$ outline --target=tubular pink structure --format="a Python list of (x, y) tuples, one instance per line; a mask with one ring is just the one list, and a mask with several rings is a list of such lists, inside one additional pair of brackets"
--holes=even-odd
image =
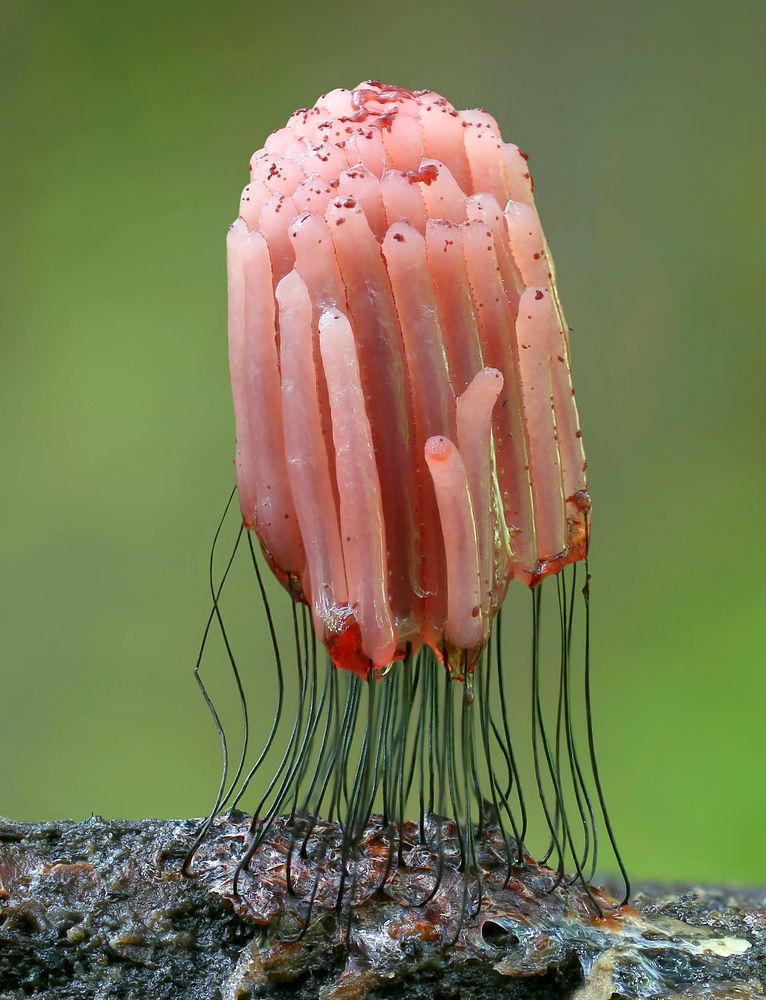
[(271, 566), (295, 597), (310, 604), (316, 629), (336, 664), (366, 675), (427, 643), (456, 670), (470, 668), (488, 639), (491, 620), (514, 576), (530, 586), (585, 555), (588, 511), (583, 447), (571, 379), (568, 332), (557, 296), (552, 263), (534, 204), (526, 154), (502, 140), (495, 120), (483, 111), (460, 112), (434, 93), (365, 82), (354, 90), (335, 90), (290, 118), (251, 159), (251, 175), (228, 239), (230, 361), (236, 423), (238, 491), (245, 525), (256, 532)]

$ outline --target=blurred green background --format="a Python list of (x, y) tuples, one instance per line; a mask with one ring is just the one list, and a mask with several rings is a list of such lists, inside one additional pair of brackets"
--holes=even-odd
[[(459, 107), (487, 106), (509, 137), (530, 151), (541, 214), (558, 264), (562, 296), (573, 333), (574, 363), (595, 503), (593, 552), (597, 729), (605, 784), (627, 862), (635, 877), (763, 882), (766, 760), (763, 542), (764, 496), (763, 163), (761, 152), (762, 3), (471, 0), (470, 4), (249, 3), (2, 0), (0, 7), (2, 381), (0, 427), (3, 466), (1, 560), (0, 812), (20, 820), (88, 816), (197, 816), (208, 808), (218, 773), (217, 741), (190, 673), (207, 611), (206, 566), (211, 536), (232, 481), (232, 423), (226, 367), (224, 237), (246, 178), (249, 154), (291, 113), (326, 90), (372, 78), (440, 90)], [(262, 663), (256, 714), (262, 732), (272, 717), (265, 631), (250, 580), (234, 581), (235, 617), (253, 617), (245, 663)], [(210, 670), (223, 692), (225, 666), (214, 646)]]

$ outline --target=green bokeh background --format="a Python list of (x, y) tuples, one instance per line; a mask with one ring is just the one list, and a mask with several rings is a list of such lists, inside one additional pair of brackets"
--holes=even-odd
[[(487, 106), (510, 137), (531, 153), (541, 214), (557, 260), (562, 296), (573, 333), (574, 363), (595, 503), (593, 548), (597, 725), (604, 780), (626, 858), (635, 877), (763, 882), (766, 760), (763, 549), (764, 495), (763, 162), (760, 158), (761, 3), (473, 0), (464, 4), (259, 3), (0, 1), (2, 391), (0, 395), (2, 622), (0, 709), (0, 812), (20, 820), (88, 816), (199, 815), (208, 808), (218, 769), (217, 741), (190, 673), (207, 609), (206, 570), (209, 542), (232, 479), (232, 423), (226, 370), (224, 240), (252, 150), (291, 113), (326, 90), (372, 77), (441, 91), (460, 107)], [(253, 615), (251, 652), (264, 650), (266, 640), (250, 582), (243, 579), (234, 616)], [(271, 674), (265, 669), (255, 709), (261, 731), (270, 720)]]

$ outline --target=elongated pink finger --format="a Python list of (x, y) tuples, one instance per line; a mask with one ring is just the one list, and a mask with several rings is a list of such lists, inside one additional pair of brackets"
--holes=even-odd
[(289, 231), (289, 236), (295, 255), (295, 266), (308, 288), (312, 302), (320, 312), (328, 308), (345, 309), (345, 289), (341, 278), (330, 228), (324, 216), (313, 213), (307, 213), (294, 220)]
[(312, 306), (306, 286), (296, 271), (292, 271), (277, 285), (276, 294), (279, 310), (281, 394), (285, 454), (291, 491), (306, 555), (315, 628), (322, 637), (331, 629), (347, 599), (345, 572), (337, 511), (322, 428), (317, 391), (318, 374), (312, 332)]
[(525, 286), (549, 287), (552, 279), (544, 238), (538, 215), (533, 205), (509, 201), (504, 212), (506, 226), (514, 260), (523, 280)]
[(266, 200), (261, 210), (257, 227), (268, 243), (275, 286), (292, 268), (294, 263), (294, 252), (288, 236), (286, 221), (296, 215), (295, 208), (292, 199), (276, 193)]
[(248, 414), (250, 396), (247, 376), (248, 366), (246, 352), (245, 304), (245, 279), (242, 258), (243, 243), (247, 238), (247, 227), (241, 217), (230, 227), (227, 237), (228, 332), (229, 360), (235, 421), (236, 447), (236, 462), (239, 500), (245, 526), (255, 529), (257, 500), (255, 464), (255, 453), (250, 433)]
[(484, 194), (477, 194), (467, 199), (466, 212), (469, 220), (483, 222), (491, 234), (496, 260), (506, 297), (511, 305), (512, 312), (516, 312), (518, 299), (526, 284), (514, 260), (512, 248), (504, 214), (495, 196)]
[(519, 368), (523, 400), (522, 408), (529, 458), (534, 506), (534, 516), (538, 558), (540, 562), (557, 559), (567, 547), (567, 538), (564, 491), (557, 437), (550, 359), (556, 347), (557, 329), (553, 304), (549, 293), (543, 289), (527, 288), (521, 298), (516, 326), (519, 348)]
[(357, 345), (362, 382), (379, 470), (389, 550), (389, 583), (393, 610), (402, 639), (407, 641), (419, 634), (423, 614), (423, 596), (418, 485), (411, 475), (402, 476), (402, 468), (413, 469), (416, 462), (411, 398), (404, 348), (389, 279), (381, 251), (359, 205), (349, 197), (335, 199), (328, 209), (326, 217), (345, 291), (346, 300)]
[(462, 393), (483, 366), (482, 353), (476, 316), (473, 307), (463, 247), (464, 228), (442, 220), (429, 220), (426, 229), (426, 249), (427, 263), (434, 290), (452, 388), (455, 395)]
[(476, 517), (476, 528), (478, 540), (483, 626), (488, 629), (491, 598), (495, 586), (494, 571), (494, 546), (497, 533), (504, 529), (498, 517), (492, 470), (493, 447), (492, 442), (492, 413), (503, 386), (503, 375), (498, 369), (484, 368), (473, 379), (465, 391), (457, 398), (457, 445), (464, 462), (473, 507)]
[[(387, 232), (383, 242), (383, 250), (394, 296), (411, 381), (417, 372), (418, 391), (413, 394), (413, 428), (417, 451), (422, 455), (426, 440), (434, 434), (444, 432), (454, 435), (455, 421), (454, 402), (433, 289), (427, 267), (424, 238), (412, 227), (404, 223), (398, 223)], [(420, 487), (421, 533), (423, 590), (426, 596), (426, 622), (430, 641), (441, 632), (446, 614), (444, 553), (436, 521), (434, 499), (420, 461), (414, 466)]]
[(464, 465), (458, 451), (450, 440), (442, 436), (433, 436), (426, 442), (425, 458), (431, 477), (437, 502), (442, 535), (447, 559), (447, 600), (446, 639), (460, 650), (472, 650), (482, 643), (481, 591), (478, 547), (473, 509)]
[(508, 197), (516, 202), (528, 204), (533, 204), (533, 182), (528, 163), (528, 157), (526, 153), (513, 143), (503, 143), (501, 154), (506, 172), (508, 188)]
[(503, 144), (497, 124), (492, 116), (482, 111), (475, 110), (462, 112), (460, 116), (464, 126), (463, 137), (465, 151), (470, 167), (473, 194), (484, 193), (494, 196), (500, 204), (505, 204), (510, 194), (507, 172), (501, 154)]
[[(275, 311), (270, 263), (266, 242), (259, 233), (247, 234), (243, 222), (238, 222), (231, 228), (228, 247), (230, 292), (229, 343), (237, 437), (237, 468), (239, 497), (245, 524), (257, 530), (273, 563), (288, 574), (298, 574), (303, 568), (303, 550), (288, 480), (280, 406), (280, 386), (276, 344)], [(262, 420), (257, 403), (274, 408), (274, 418), (267, 423)]]
[(262, 181), (252, 180), (243, 190), (240, 201), (239, 215), (247, 224), (248, 229), (252, 230), (257, 227), (263, 205), (273, 194)]
[(422, 96), (420, 120), (426, 157), (440, 162), (446, 165), (462, 190), (467, 194), (472, 190), (470, 170), (463, 143), (463, 123), (457, 110), (444, 99), (432, 93)]
[(337, 190), (338, 197), (347, 196), (353, 197), (361, 207), (368, 223), (376, 238), (381, 241), (386, 228), (386, 219), (379, 180), (364, 165), (360, 164), (341, 171), (338, 181)]
[(413, 175), (421, 186), (420, 192), (426, 207), (428, 217), (432, 219), (442, 219), (455, 223), (465, 222), (466, 216), (466, 200), (463, 192), (449, 170), (445, 165), (433, 160), (423, 160), (418, 169)]
[(392, 660), (396, 647), (395, 628), (389, 605), (387, 586), (386, 534), (379, 478), (361, 381), (353, 333), (346, 317), (334, 310), (323, 313), (319, 323), (319, 340), (332, 420), (332, 435), (336, 458), (336, 478), (340, 504), (340, 524), (349, 603), (355, 612), (364, 648), (375, 665), (384, 666)]
[(417, 170), (423, 157), (423, 137), (419, 122), (416, 118), (406, 114), (395, 114), (391, 120), (389, 127), (382, 130), (382, 138), (390, 167), (404, 171)]
[(479, 327), (484, 363), (501, 371), (504, 381), (502, 393), (494, 414), (495, 445), (497, 450), (497, 473), (506, 523), (509, 529), (514, 572), (523, 576), (533, 571), (538, 561), (532, 505), (531, 477), (526, 436), (522, 416), (523, 394), (518, 361), (515, 304), (506, 297), (498, 266), (491, 233), (482, 222), (474, 221), (466, 225), (463, 236), (466, 265)]
[(426, 263), (426, 249), (424, 237), (406, 222), (394, 224), (386, 233), (382, 246), (403, 339), (408, 368), (417, 372), (419, 390), (413, 402), (416, 422), (422, 423), (423, 443), (438, 428), (454, 430), (454, 396), (450, 386), (447, 362), (434, 291)]

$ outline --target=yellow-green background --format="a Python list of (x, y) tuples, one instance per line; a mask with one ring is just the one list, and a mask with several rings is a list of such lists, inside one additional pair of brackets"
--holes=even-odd
[[(486, 106), (532, 157), (540, 210), (557, 262), (569, 321), (595, 508), (593, 551), (598, 730), (604, 779), (628, 864), (636, 876), (759, 882), (766, 877), (764, 777), (766, 726), (764, 523), (763, 177), (760, 3), (695, 0), (423, 3), (196, 2), (4, 0), (0, 3), (0, 286), (1, 388), (0, 813), (25, 820), (70, 816), (197, 816), (208, 806), (218, 767), (217, 743), (190, 673), (207, 606), (205, 573), (210, 537), (232, 479), (232, 424), (226, 370), (224, 240), (253, 149), (293, 111), (328, 89), (370, 77), (440, 90), (460, 107)], [(262, 652), (263, 691), (255, 700), (261, 731), (270, 719), (270, 675), (262, 624), (250, 589), (253, 606), (252, 652)]]

